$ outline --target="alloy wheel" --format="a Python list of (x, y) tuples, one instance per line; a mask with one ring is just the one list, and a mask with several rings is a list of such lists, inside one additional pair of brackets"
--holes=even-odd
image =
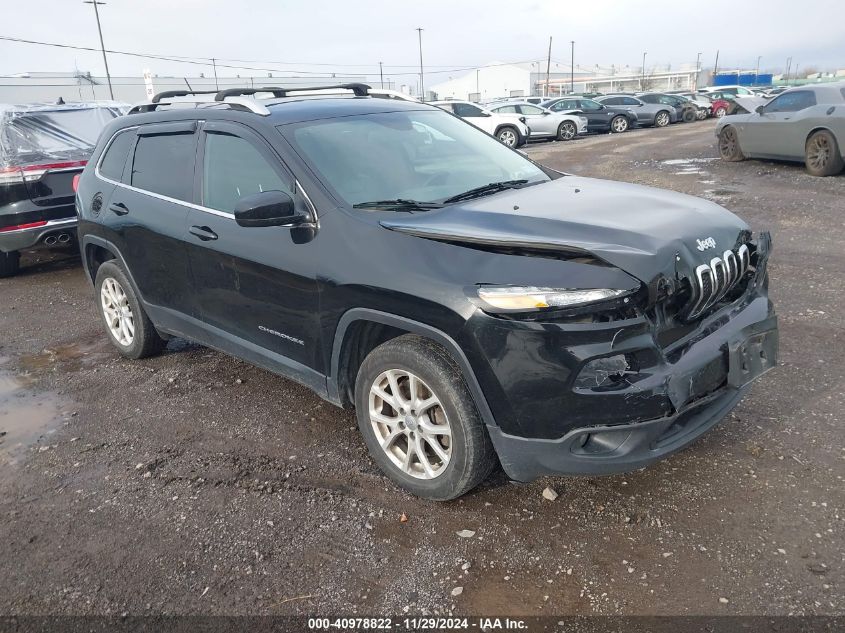
[(620, 133), (625, 132), (628, 128), (628, 121), (623, 117), (616, 117), (612, 122), (613, 132)]
[(570, 140), (575, 137), (577, 132), (576, 128), (574, 124), (570, 122), (566, 122), (561, 125), (561, 129), (560, 138), (563, 140)]
[(504, 144), (509, 147), (515, 147), (517, 140), (516, 135), (513, 131), (509, 129), (505, 129), (500, 132), (498, 136), (499, 140)]
[(132, 344), (135, 334), (134, 316), (126, 294), (119, 282), (110, 276), (103, 281), (100, 296), (103, 315), (110, 332), (117, 342), (122, 346), (127, 347)]
[(832, 155), (832, 148), (828, 138), (823, 135), (819, 134), (812, 138), (808, 144), (806, 152), (806, 160), (810, 167), (817, 171), (823, 171), (827, 166)]
[(669, 124), (669, 116), (666, 112), (661, 112), (657, 115), (656, 124), (659, 127), (663, 127)]
[(725, 158), (729, 158), (735, 155), (737, 148), (737, 136), (736, 132), (733, 128), (729, 127), (722, 131), (719, 137), (719, 148), (721, 156)]
[(369, 419), (377, 441), (392, 463), (404, 473), (418, 479), (433, 479), (441, 475), (449, 464), (452, 454), (452, 428), (439, 398), (424, 381), (409, 371), (398, 369), (391, 369), (381, 373), (372, 383), (369, 395)]

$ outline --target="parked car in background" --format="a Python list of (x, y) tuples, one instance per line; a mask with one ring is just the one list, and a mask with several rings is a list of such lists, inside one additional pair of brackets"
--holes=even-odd
[(450, 100), (431, 102), (432, 104), (465, 120), (475, 126), (494, 136), (501, 142), (510, 147), (519, 147), (526, 143), (530, 135), (529, 128), (523, 120), (502, 116), (494, 113), (482, 106), (467, 101)]
[(618, 107), (605, 105), (594, 100), (578, 96), (571, 96), (557, 98), (544, 102), (542, 106), (554, 112), (583, 116), (588, 119), (587, 127), (589, 132), (610, 132), (621, 133), (637, 125), (637, 115), (630, 109), (626, 107)]
[[(423, 498), (456, 499), (481, 483), (498, 463), (517, 482), (551, 474), (594, 476), (639, 469), (686, 447), (730, 413), (753, 381), (777, 365), (778, 322), (768, 295), (769, 233), (754, 234), (745, 222), (714, 202), (649, 187), (567, 175), (539, 165), (436, 107), (421, 103), (369, 98), (366, 85), (329, 86), (321, 97), (284, 88), (275, 99), (253, 100), (237, 89), (222, 90), (211, 105), (177, 109), (157, 98), (109, 125), (77, 186), (81, 252), (105, 335), (119, 354), (133, 360), (158, 354), (168, 335), (188, 338), (304, 384), (330, 403), (355, 410), (362, 439), (375, 463), (395, 484)], [(107, 162), (124, 168), (103, 174)], [(92, 205), (102, 195), (102, 213)]]
[(674, 117), (671, 122), (674, 123), (693, 120), (697, 117), (694, 109), (690, 108), (690, 103), (675, 96), (659, 93), (652, 92), (650, 93), (637, 93), (637, 97), (646, 103), (652, 106), (665, 106), (674, 109)]
[(17, 274), (20, 264), (20, 251), (38, 247), (67, 246), (75, 240), (77, 219), (74, 207), (73, 179), (81, 173), (104, 126), (122, 113), (123, 104), (109, 102), (9, 105), (0, 105), (0, 278)]
[(696, 108), (696, 117), (699, 121), (705, 119), (712, 115), (712, 102), (708, 97), (701, 93), (693, 92), (674, 91), (667, 94), (685, 99), (692, 103)]
[(722, 118), (716, 126), (720, 156), (727, 161), (738, 161), (747, 158), (761, 158), (803, 162), (811, 175), (828, 176), (840, 173), (845, 165), (842, 152), (845, 145), (845, 82), (791, 88), (750, 113), (733, 115)]
[(634, 113), (637, 119), (638, 125), (647, 126), (663, 127), (678, 120), (677, 110), (672, 105), (658, 103), (649, 103), (639, 97), (623, 94), (616, 94), (596, 98), (600, 103), (613, 107), (623, 107)]
[(587, 133), (588, 120), (585, 116), (565, 114), (554, 112), (544, 107), (525, 102), (503, 102), (489, 107), (490, 111), (498, 115), (521, 118), (528, 125), (531, 138), (555, 138), (559, 140), (571, 140), (579, 134)]
[(726, 114), (730, 107), (730, 103), (718, 97), (713, 93), (707, 94), (695, 92), (679, 92), (674, 94), (688, 98), (699, 106), (706, 109), (704, 118), (711, 117), (720, 118)]
[(697, 91), (706, 94), (713, 93), (730, 94), (736, 97), (755, 96), (755, 91), (747, 87), (736, 85), (728, 85), (724, 86), (713, 86), (701, 88)]

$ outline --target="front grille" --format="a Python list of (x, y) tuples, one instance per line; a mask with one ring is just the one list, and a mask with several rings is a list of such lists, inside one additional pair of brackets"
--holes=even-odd
[(736, 251), (726, 250), (721, 257), (714, 257), (709, 264), (702, 264), (695, 269), (693, 277), (690, 282), (692, 292), (690, 299), (681, 311), (687, 321), (696, 318), (718, 302), (737, 285), (749, 270), (751, 259), (751, 254), (747, 245), (743, 244)]

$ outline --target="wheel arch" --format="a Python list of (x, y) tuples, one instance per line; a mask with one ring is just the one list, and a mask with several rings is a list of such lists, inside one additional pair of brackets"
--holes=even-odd
[(823, 131), (829, 132), (834, 138), (836, 142), (839, 147), (840, 154), (845, 158), (845, 154), (843, 154), (842, 142), (834, 130), (829, 127), (825, 125), (816, 125), (808, 132), (805, 138), (805, 148), (806, 144), (813, 135), (818, 132)]
[(353, 308), (344, 313), (336, 327), (330, 363), (330, 373), (327, 377), (328, 400), (345, 406), (351, 402), (350, 390), (354, 391), (354, 381), (361, 363), (369, 352), (377, 346), (391, 339), (407, 334), (415, 334), (441, 345), (457, 364), (461, 371), (480, 416), (486, 425), (496, 425), (490, 408), (468, 359), (456, 341), (446, 333), (429, 325), (401, 316), (367, 308)]
[(93, 285), (100, 265), (108, 261), (117, 260), (122, 266), (136, 296), (143, 305), (145, 302), (136, 282), (119, 248), (111, 242), (98, 236), (86, 235), (81, 238), (81, 250), (83, 254), (83, 266), (89, 280)]

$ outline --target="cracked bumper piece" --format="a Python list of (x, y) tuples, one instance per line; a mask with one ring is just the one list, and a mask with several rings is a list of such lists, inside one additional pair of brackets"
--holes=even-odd
[(524, 438), (505, 434), (498, 427), (488, 426), (488, 431), (504, 470), (512, 480), (526, 482), (545, 475), (599, 475), (626, 472), (644, 467), (684, 448), (721, 421), (737, 405), (746, 388), (729, 388), (675, 415), (637, 423), (576, 429), (557, 439)]

